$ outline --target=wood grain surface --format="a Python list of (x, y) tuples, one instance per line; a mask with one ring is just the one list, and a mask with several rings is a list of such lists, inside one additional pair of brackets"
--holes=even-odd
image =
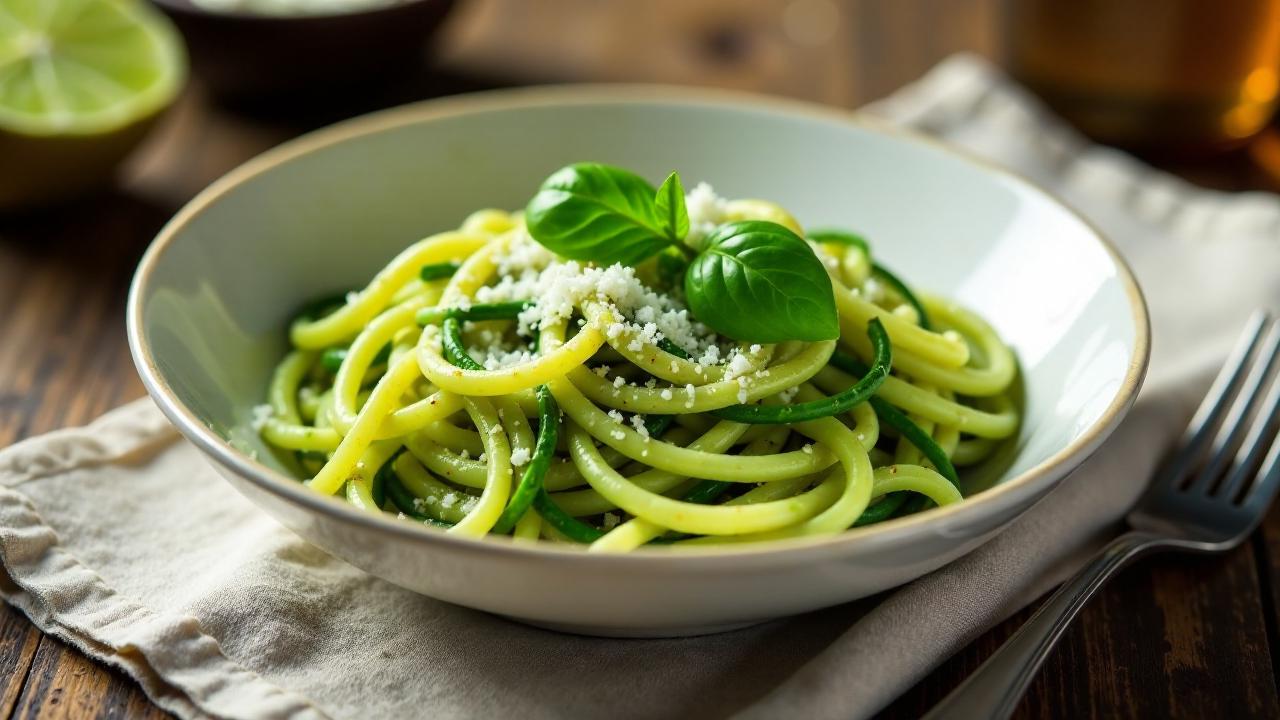
[[(453, 92), (530, 83), (593, 81), (663, 82), (739, 88), (851, 107), (884, 95), (955, 51), (996, 54), (999, 0), (651, 0), (641, 3), (619, 0), (467, 0), (450, 21), (441, 44), (412, 82), (380, 97), (348, 101), (303, 115), (270, 108), (249, 114), (217, 108), (195, 83), (126, 169), (117, 189), (74, 206), (25, 218), (0, 219), (0, 447), (60, 427), (85, 423), (105, 411), (143, 394), (126, 347), (122, 312), (131, 271), (153, 234), (181, 204), (219, 175), (253, 155), (305, 130), (376, 107)], [(1280, 717), (1274, 652), (1280, 648), (1280, 513), (1274, 512), (1252, 541), (1223, 557), (1159, 556), (1129, 569), (1089, 606), (1045, 666), (1018, 712), (1018, 718), (1220, 718)], [(0, 605), (0, 718), (140, 718), (164, 716), (130, 679), (35, 629), (20, 613)], [(976, 640), (883, 712), (885, 718), (916, 718), (972, 671), (1029, 616), (1029, 608)], [(1173, 169), (1199, 181), (1231, 189), (1265, 186), (1242, 156)]]

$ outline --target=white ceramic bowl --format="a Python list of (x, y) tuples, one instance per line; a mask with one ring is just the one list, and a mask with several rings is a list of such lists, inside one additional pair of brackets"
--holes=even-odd
[[(432, 101), (350, 121), (286, 144), (231, 172), (190, 203), (159, 234), (140, 265), (130, 295), (128, 327), (133, 356), (146, 385), (165, 413), (235, 487), (301, 536), (362, 569), (429, 596), (553, 627), (595, 635), (663, 635), (708, 632), (846, 602), (912, 580), (978, 547), (1051, 489), (1105, 439), (1133, 401), (1147, 364), (1148, 328), (1144, 303), (1131, 275), (1109, 244), (1080, 218), (1031, 184), (935, 144), (832, 110), (728, 93), (645, 87), (582, 87), (506, 91)], [(272, 457), (249, 428), (251, 407), (262, 402), (271, 368), (285, 350), (286, 319), (305, 299), (361, 284), (408, 242), (450, 227), (479, 207), (521, 208), (544, 177), (565, 163), (589, 159), (631, 167), (657, 181), (676, 168), (689, 184), (706, 179), (727, 197), (768, 197), (791, 209), (804, 224), (854, 227), (871, 238), (877, 254), (919, 287), (953, 297), (984, 315), (1016, 350), (1024, 372), (1026, 415), (1013, 459), (994, 486), (956, 505), (830, 537), (718, 549), (647, 549), (623, 557), (589, 554), (549, 544), (521, 546), (502, 539), (471, 540), (359, 510), (306, 489), (266, 459)]]

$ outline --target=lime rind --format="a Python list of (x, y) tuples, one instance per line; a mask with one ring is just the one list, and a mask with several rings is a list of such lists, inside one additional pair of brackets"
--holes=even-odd
[(170, 104), (181, 88), (186, 76), (186, 57), (179, 34), (166, 18), (139, 0), (0, 0), (0, 130), (33, 136), (79, 136), (105, 134), (148, 118)]

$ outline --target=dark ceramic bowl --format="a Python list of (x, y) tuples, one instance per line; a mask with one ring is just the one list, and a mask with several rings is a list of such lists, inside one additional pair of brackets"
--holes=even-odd
[(217, 97), (232, 101), (288, 101), (294, 98), (309, 98), (385, 84), (423, 65), (424, 45), (455, 5), (455, 0), (406, 0), (392, 5), (338, 14), (281, 16), (207, 10), (187, 0), (151, 0), (171, 17), (187, 40), (193, 71)]

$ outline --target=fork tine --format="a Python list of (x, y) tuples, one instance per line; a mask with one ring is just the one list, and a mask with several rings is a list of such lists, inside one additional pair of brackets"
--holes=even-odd
[[(1256, 352), (1253, 364), (1236, 398), (1213, 440), (1209, 459), (1189, 487), (1212, 494), (1233, 456), (1240, 460), (1247, 456), (1249, 442), (1241, 443), (1241, 439), (1247, 432), (1254, 432), (1251, 441), (1259, 441), (1267, 423), (1249, 425), (1250, 421), (1267, 387), (1280, 353), (1280, 330), (1272, 323), (1268, 323), (1269, 331), (1263, 344)], [(1235, 497), (1225, 490), (1227, 483), (1223, 487), (1223, 496), (1229, 498)], [(1256, 467), (1256, 457), (1248, 468)]]
[[(1269, 473), (1280, 467), (1280, 443), (1276, 443), (1277, 423), (1280, 419), (1280, 378), (1274, 378), (1264, 403), (1248, 434), (1235, 456), (1230, 474), (1222, 485), (1221, 496), (1229, 501), (1235, 501), (1247, 488), (1248, 480), (1254, 477), (1262, 477), (1250, 494), (1256, 495), (1265, 483)], [(1263, 468), (1257, 469), (1264, 455), (1269, 455)]]
[(1224, 363), (1223, 368), (1215, 379), (1209, 391), (1184, 432), (1178, 451), (1160, 476), (1175, 484), (1181, 484), (1214, 435), (1223, 415), (1229, 407), (1246, 373), (1248, 362), (1259, 342), (1270, 317), (1265, 311), (1257, 311), (1250, 318), (1244, 331)]
[(1280, 442), (1274, 442), (1275, 438), (1273, 433), (1273, 441), (1271, 449), (1258, 474), (1259, 479), (1253, 486), (1243, 500), (1243, 508), (1252, 512), (1256, 512), (1260, 523), (1263, 512), (1270, 504), (1280, 486)]

